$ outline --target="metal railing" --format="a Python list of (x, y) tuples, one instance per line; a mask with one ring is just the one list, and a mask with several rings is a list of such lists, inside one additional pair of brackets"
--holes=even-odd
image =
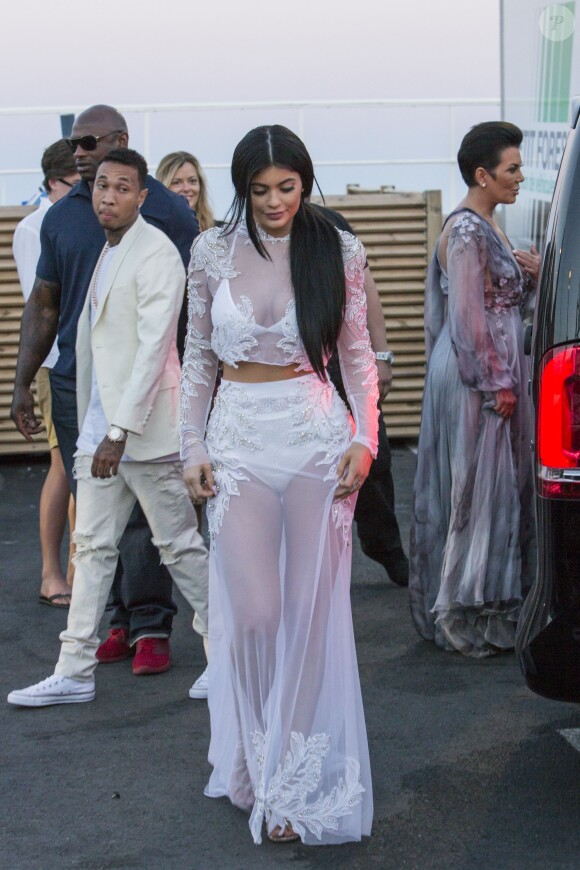
[[(444, 123), (447, 129), (448, 150), (444, 153), (413, 157), (393, 156), (366, 158), (350, 151), (344, 158), (320, 159), (313, 153), (315, 168), (448, 166), (448, 194), (453, 204), (457, 196), (456, 152), (458, 141), (457, 115), (460, 110), (490, 108), (497, 109), (499, 114), (500, 102), (499, 98), (390, 99), (312, 100), (231, 102), (207, 103), (171, 103), (155, 105), (141, 104), (128, 104), (117, 107), (125, 114), (142, 116), (142, 129), (137, 135), (133, 122), (131, 126), (131, 136), (140, 139), (140, 149), (154, 172), (152, 121), (155, 116), (162, 114), (247, 112), (263, 114), (280, 110), (289, 111), (295, 115), (294, 129), (302, 138), (306, 138), (307, 121), (320, 123), (320, 113), (341, 110), (394, 111), (406, 109), (422, 110), (439, 108), (447, 114)], [(64, 114), (77, 114), (87, 107), (74, 105), (60, 106), (0, 108), (0, 119), (14, 118), (16, 124), (20, 118), (34, 116), (50, 116), (54, 119)], [(40, 176), (38, 167), (0, 168), (0, 204), (6, 204), (6, 179), (21, 176)], [(204, 170), (211, 172), (229, 170), (229, 162), (203, 162)], [(400, 143), (400, 153), (407, 151), (404, 134)], [(5, 148), (0, 148), (0, 163), (2, 152)], [(162, 154), (155, 153), (157, 160)]]

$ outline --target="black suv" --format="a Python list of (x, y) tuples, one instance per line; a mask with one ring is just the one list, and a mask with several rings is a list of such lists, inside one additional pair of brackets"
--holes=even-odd
[(580, 702), (580, 119), (580, 97), (572, 105), (571, 128), (552, 201), (532, 336), (531, 353), (532, 375), (531, 386), (535, 415), (536, 504), (538, 527), (538, 575), (524, 606), (518, 627), (516, 648), (528, 687), (539, 694), (560, 700)]

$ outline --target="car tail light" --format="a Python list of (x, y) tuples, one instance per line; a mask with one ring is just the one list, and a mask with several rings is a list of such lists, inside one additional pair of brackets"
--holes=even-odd
[(550, 498), (580, 498), (580, 345), (555, 348), (547, 353), (541, 363), (537, 425), (538, 486), (541, 495)]

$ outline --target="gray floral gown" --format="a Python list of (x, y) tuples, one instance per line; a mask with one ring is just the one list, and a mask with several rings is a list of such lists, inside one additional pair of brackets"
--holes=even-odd
[[(532, 464), (530, 442), (532, 435), (527, 363), (523, 350), (523, 315), (531, 300), (517, 262), (493, 227), (477, 214), (465, 208), (453, 215), (447, 250), (447, 272), (443, 268), (436, 248), (427, 276), (425, 322), (428, 366), (419, 442), (411, 536), (410, 604), (414, 622), (419, 634), (448, 650), (457, 650), (468, 656), (483, 657), (514, 646), (515, 629), (522, 601), (531, 584), (535, 561)], [(493, 411), (498, 389), (512, 389), (518, 400), (513, 415), (506, 421)]]

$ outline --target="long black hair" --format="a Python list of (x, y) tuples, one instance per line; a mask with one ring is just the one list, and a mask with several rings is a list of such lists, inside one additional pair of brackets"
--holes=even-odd
[(260, 255), (269, 260), (269, 254), (258, 234), (251, 204), (251, 183), (256, 174), (272, 166), (283, 168), (298, 173), (302, 182), (301, 204), (292, 222), (290, 245), (291, 277), (295, 296), (297, 323), (303, 346), (314, 371), (321, 379), (325, 380), (324, 355), (330, 355), (335, 348), (342, 322), (346, 298), (345, 275), (339, 234), (327, 218), (308, 203), (315, 179), (312, 161), (304, 144), (292, 131), (279, 124), (252, 129), (236, 146), (232, 161), (231, 173), (236, 195), (226, 216), (226, 232), (231, 232), (245, 215), (249, 238)]

